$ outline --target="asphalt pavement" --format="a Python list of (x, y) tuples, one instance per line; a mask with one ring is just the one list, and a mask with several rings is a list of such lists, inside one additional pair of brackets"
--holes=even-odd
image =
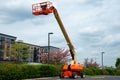
[(100, 77), (88, 78), (81, 78), (83, 79), (79, 78), (75, 79), (65, 78), (67, 79), (63, 78), (65, 79), (61, 79), (58, 77), (49, 77), (41, 78), (29, 79), (24, 79), (27, 80), (120, 80), (120, 76), (103, 76), (105, 77)]
[(107, 76), (100, 78), (101, 77), (97, 78), (90, 78), (80, 79), (83, 80), (120, 80), (120, 76)]

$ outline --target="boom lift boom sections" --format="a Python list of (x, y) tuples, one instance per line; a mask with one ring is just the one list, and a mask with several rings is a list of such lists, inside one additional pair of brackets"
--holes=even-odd
[(76, 62), (76, 54), (73, 46), (68, 35), (62, 22), (56, 9), (56, 8), (53, 7), (53, 12), (56, 19), (60, 27), (65, 38), (68, 46), (69, 46), (70, 51), (72, 59), (72, 60), (71, 64), (75, 64)]

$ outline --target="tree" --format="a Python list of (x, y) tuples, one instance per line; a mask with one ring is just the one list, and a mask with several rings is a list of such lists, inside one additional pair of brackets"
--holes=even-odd
[(120, 58), (117, 58), (116, 60), (116, 64), (115, 65), (117, 69), (120, 69)]
[(24, 62), (29, 58), (30, 58), (31, 54), (30, 56), (29, 50), (29, 46), (27, 45), (23, 45), (22, 49), (23, 48), (21, 51), (21, 57)]
[(99, 64), (91, 58), (90, 61), (87, 57), (84, 62), (84, 66), (87, 68), (94, 68), (98, 69), (99, 68)]
[[(63, 64), (68, 63), (71, 59), (70, 55), (69, 50), (61, 49), (57, 50), (59, 51), (55, 51), (51, 52), (49, 57), (50, 57), (49, 59), (50, 61), (49, 60), (50, 64)], [(40, 55), (41, 61), (43, 63), (47, 63), (48, 57), (48, 53), (41, 53), (41, 57)]]
[(29, 48), (31, 46), (24, 44), (20, 43), (17, 43), (13, 44), (13, 45), (11, 49), (11, 60), (12, 60), (22, 61), (20, 60), (26, 61), (29, 57), (30, 59)]

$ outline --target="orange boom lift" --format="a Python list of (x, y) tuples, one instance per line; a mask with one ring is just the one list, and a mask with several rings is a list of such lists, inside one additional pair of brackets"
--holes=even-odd
[(32, 14), (37, 16), (40, 15), (47, 15), (51, 13), (53, 13), (57, 21), (64, 36), (68, 45), (68, 47), (69, 47), (72, 59), (71, 63), (72, 64), (68, 65), (67, 64), (63, 66), (63, 71), (60, 75), (60, 78), (68, 77), (73, 78), (78, 78), (76, 77), (81, 76), (82, 79), (83, 77), (83, 65), (81, 64), (77, 64), (76, 61), (76, 53), (72, 44), (69, 37), (68, 36), (68, 35), (60, 18), (57, 10), (53, 5), (52, 7), (52, 3), (48, 1), (46, 2), (45, 2), (34, 4), (32, 6)]

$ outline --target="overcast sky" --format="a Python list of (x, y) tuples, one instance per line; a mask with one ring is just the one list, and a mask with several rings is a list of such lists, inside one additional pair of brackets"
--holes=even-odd
[[(120, 0), (50, 0), (57, 9), (66, 29), (67, 32), (74, 46), (75, 50), (77, 54), (77, 62), (83, 63), (84, 59), (87, 58), (92, 58), (95, 60), (101, 65), (101, 52), (105, 52), (104, 57), (104, 65), (110, 66), (114, 66), (117, 57), (120, 57)], [(51, 45), (57, 47), (63, 48), (67, 48), (68, 49), (66, 42), (60, 29), (55, 19), (53, 14), (36, 16), (32, 15), (32, 4), (39, 3), (47, 0), (1, 0), (0, 5), (0, 33), (2, 33), (10, 35), (17, 37), (17, 40), (22, 40), (27, 43), (43, 46), (46, 46), (48, 41), (48, 34), (49, 32), (53, 32), (55, 34), (51, 35), (50, 34), (51, 40)]]

